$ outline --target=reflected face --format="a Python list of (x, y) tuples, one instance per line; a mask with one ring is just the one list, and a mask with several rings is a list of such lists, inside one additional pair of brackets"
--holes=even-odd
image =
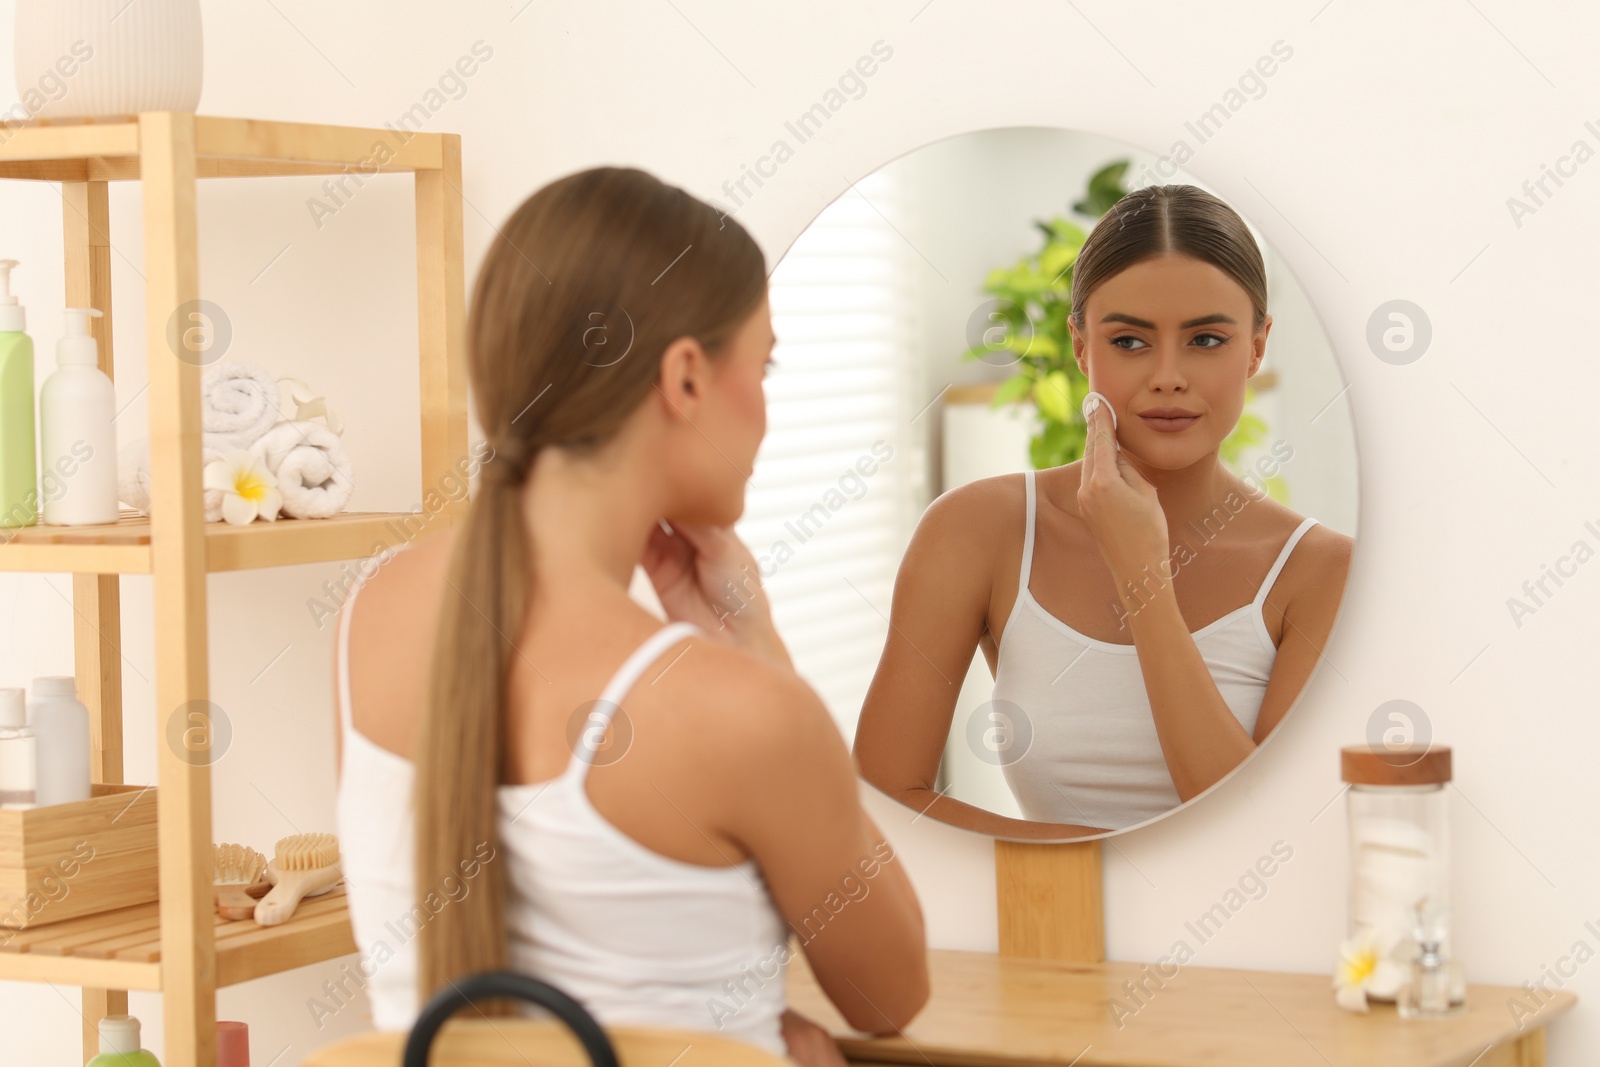
[(1087, 297), (1083, 331), (1071, 324), (1076, 361), (1093, 389), (1106, 397), (1117, 414), (1118, 438), (1124, 449), (1155, 468), (1182, 469), (1213, 453), (1236, 426), (1244, 405), (1245, 382), (1259, 368), (1272, 318), (1268, 315), (1259, 332), (1253, 332), (1253, 308), (1248, 294), (1230, 275), (1209, 263), (1187, 256), (1169, 253), (1139, 261), (1104, 282)]

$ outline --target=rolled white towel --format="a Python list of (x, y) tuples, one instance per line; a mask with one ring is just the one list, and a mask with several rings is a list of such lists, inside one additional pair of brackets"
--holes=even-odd
[[(139, 438), (121, 447), (118, 456), (118, 496), (120, 501), (148, 516), (150, 508), (150, 468), (149, 443), (147, 438)], [(221, 456), (231, 445), (227, 437), (206, 434), (202, 439), (202, 467)], [(204, 510), (206, 523), (223, 521), (221, 490), (204, 490)]]
[(220, 362), (208, 369), (202, 377), (201, 390), (202, 430), (216, 443), (225, 442), (226, 447), (247, 449), (279, 420), (280, 392), (277, 382), (265, 369), (253, 363), (237, 360)]
[(354, 487), (350, 460), (340, 437), (321, 423), (308, 420), (279, 423), (250, 446), (250, 452), (261, 457), (276, 477), (284, 515), (298, 519), (327, 518), (345, 509)]

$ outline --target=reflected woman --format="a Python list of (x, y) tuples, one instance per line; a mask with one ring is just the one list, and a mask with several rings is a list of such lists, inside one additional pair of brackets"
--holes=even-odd
[[(1243, 409), (1246, 384), (1260, 366), (1271, 326), (1262, 253), (1240, 217), (1224, 202), (1192, 185), (1141, 188), (1122, 199), (1095, 226), (1074, 264), (1069, 327), (1077, 366), (1106, 401), (1090, 414), (1083, 459), (1048, 469), (986, 478), (946, 491), (927, 508), (904, 555), (893, 594), (890, 634), (862, 709), (854, 747), (863, 777), (897, 800), (951, 824), (1008, 838), (1060, 839), (1134, 827), (1209, 789), (1245, 759), (1281, 721), (1319, 660), (1342, 596), (1354, 541), (1273, 500), (1220, 461), (1219, 444), (1233, 432)], [(1025, 819), (1008, 818), (935, 792), (935, 779), (963, 678), (979, 646), (995, 679), (993, 701), (976, 712)], [(1282, 441), (1273, 450), (1280, 463), (1294, 454)]]

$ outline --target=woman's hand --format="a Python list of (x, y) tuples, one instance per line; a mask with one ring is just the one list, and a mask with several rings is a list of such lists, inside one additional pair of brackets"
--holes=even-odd
[(847, 1067), (846, 1061), (833, 1038), (824, 1028), (796, 1012), (786, 1009), (781, 1016), (781, 1029), (789, 1057), (804, 1067)]
[(1120, 595), (1130, 584), (1139, 588), (1150, 573), (1162, 581), (1170, 581), (1168, 525), (1155, 488), (1121, 452), (1115, 440), (1113, 416), (1106, 403), (1099, 403), (1089, 416), (1080, 484), (1077, 495), (1079, 510), (1113, 576)]
[(755, 558), (730, 527), (678, 525), (669, 533), (660, 520), (651, 531), (640, 560), (670, 621), (689, 621), (714, 636), (792, 669), (792, 662), (775, 629)]

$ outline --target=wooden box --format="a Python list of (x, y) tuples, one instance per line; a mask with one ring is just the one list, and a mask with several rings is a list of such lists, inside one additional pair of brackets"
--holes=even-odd
[(155, 901), (158, 894), (156, 789), (148, 786), (94, 784), (88, 800), (22, 810), (0, 810), (0, 927), (22, 929)]

